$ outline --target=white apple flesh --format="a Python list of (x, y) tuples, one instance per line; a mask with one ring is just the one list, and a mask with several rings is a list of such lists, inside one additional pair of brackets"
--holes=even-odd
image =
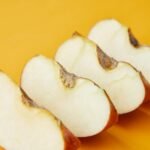
[(93, 42), (85, 38), (78, 34), (74, 34), (72, 38), (71, 38), (65, 42), (59, 48), (56, 54), (55, 59), (61, 64), (70, 72), (74, 73), (82, 77), (88, 78), (92, 80), (100, 86), (105, 89), (117, 110), (118, 114), (124, 114), (132, 111), (136, 109), (143, 103), (145, 96), (145, 88), (140, 76), (139, 72), (138, 72), (130, 65), (126, 63), (120, 62), (118, 62), (114, 59), (109, 57)]
[(51, 112), (64, 123), (65, 126), (74, 134), (78, 137), (85, 137), (94, 135), (100, 132), (109, 126), (116, 122), (117, 114), (109, 100), (109, 99), (104, 90), (103, 90), (94, 83), (89, 80), (77, 77), (73, 74), (68, 73), (62, 66), (53, 60), (47, 58), (43, 56), (38, 56), (33, 58), (28, 62), (23, 71), (21, 79), (21, 86), (23, 90), (36, 104), (45, 108)]
[(0, 131), (0, 145), (1, 145), (0, 149), (3, 150), (77, 150), (77, 149), (79, 145), (79, 141), (64, 127), (62, 125), (54, 116), (44, 109), (38, 108), (32, 105), (25, 96), (24, 97), (20, 90), (5, 74), (1, 72), (0, 75)]

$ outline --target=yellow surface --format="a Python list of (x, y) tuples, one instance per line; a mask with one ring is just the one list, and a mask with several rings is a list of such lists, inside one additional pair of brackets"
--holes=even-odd
[[(43, 54), (50, 57), (53, 56), (57, 48), (65, 39), (69, 38), (74, 31), (77, 31), (86, 36), (91, 27), (99, 20), (105, 18), (111, 18), (113, 17), (120, 20), (125, 24), (131, 27), (133, 31), (140, 41), (144, 43), (150, 44), (150, 0), (86, 0), (0, 0), (0, 68), (11, 76), (15, 81), (19, 83), (19, 77), (26, 61), (33, 56), (37, 54)], [(150, 104), (147, 104), (135, 112), (121, 117), (119, 123), (107, 131), (95, 137), (82, 140), (83, 142), (82, 146), (80, 150), (146, 150), (150, 150)]]

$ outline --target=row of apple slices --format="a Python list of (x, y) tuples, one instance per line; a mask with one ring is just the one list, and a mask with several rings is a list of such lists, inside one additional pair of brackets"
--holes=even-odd
[[(74, 150), (78, 149), (80, 142), (72, 133), (79, 137), (93, 136), (113, 124), (117, 118), (117, 114), (114, 108), (104, 90), (103, 90), (93, 82), (87, 79), (81, 78), (67, 72), (60, 64), (55, 61), (42, 56), (38, 56), (31, 59), (27, 64), (23, 72), (21, 80), (21, 91), (5, 73), (0, 72), (0, 120), (0, 150), (7, 150), (11, 149), (16, 150), (61, 150)], [(63, 122), (63, 124), (52, 115), (53, 114)]]
[[(11, 149), (16, 150), (61, 150), (77, 150), (81, 142), (74, 136), (81, 137), (85, 137), (95, 135), (115, 123), (117, 119), (117, 113), (105, 92), (105, 91), (93, 82), (88, 79), (82, 78), (70, 73), (68, 73), (62, 65), (55, 61), (42, 56), (36, 56), (31, 59), (24, 68), (21, 79), (21, 89), (15, 85), (11, 79), (4, 73), (0, 71), (0, 121), (0, 150), (7, 150)], [(55, 116), (63, 122), (63, 124), (54, 117)]]
[[(23, 90), (37, 105), (45, 108), (51, 112), (62, 121), (69, 130), (77, 137), (85, 137), (94, 135), (102, 131), (117, 121), (117, 114), (122, 114), (130, 112), (138, 108), (141, 104), (149, 99), (149, 84), (143, 75), (129, 64), (122, 61), (118, 61), (110, 57), (93, 42), (77, 33), (75, 33), (72, 37), (61, 45), (58, 50), (55, 57), (56, 62), (43, 56), (37, 56), (31, 59), (27, 64), (24, 69), (21, 81), (21, 86)], [(92, 39), (92, 35), (97, 37), (98, 31), (94, 28), (94, 33), (93, 28), (88, 38)], [(130, 31), (129, 36), (132, 42), (137, 43)], [(101, 37), (108, 37), (106, 34)], [(112, 106), (111, 101), (115, 107)], [(117, 112), (116, 114), (115, 108)]]
[[(48, 150), (76, 150), (79, 145), (78, 139), (73, 136), (72, 133), (78, 137), (85, 137), (94, 135), (113, 125), (117, 120), (117, 113), (122, 114), (130, 112), (136, 109), (145, 101), (149, 100), (149, 81), (148, 75), (149, 73), (147, 56), (150, 52), (145, 47), (142, 49), (129, 31), (128, 34), (128, 44), (126, 38), (114, 34), (120, 32), (122, 27), (117, 21), (109, 20), (98, 24), (92, 29), (89, 35), (89, 38), (94, 41), (104, 49), (104, 51), (101, 50), (95, 43), (76, 33), (59, 48), (55, 57), (56, 61), (40, 55), (33, 58), (28, 62), (23, 71), (21, 78), (21, 91), (4, 73), (0, 73), (0, 109), (0, 117), (1, 121), (0, 126), (0, 144), (4, 149), (39, 150), (43, 149)], [(124, 52), (112, 51), (118, 46)], [(142, 52), (133, 52), (136, 47), (140, 48)], [(139, 57), (141, 63), (136, 62), (135, 57)], [(117, 58), (117, 52), (118, 56), (121, 60), (120, 62), (113, 58)], [(65, 126), (60, 122), (53, 116), (55, 116), (61, 120)], [(132, 65), (142, 72), (142, 74), (131, 66)], [(108, 55), (114, 54), (112, 59)], [(103, 52), (107, 50), (108, 56)], [(121, 32), (125, 32), (123, 28)], [(70, 131), (68, 131), (65, 127), (67, 127)], [(126, 49), (123, 47), (127, 45)], [(129, 57), (132, 53), (133, 56)], [(128, 63), (122, 62), (127, 61)]]

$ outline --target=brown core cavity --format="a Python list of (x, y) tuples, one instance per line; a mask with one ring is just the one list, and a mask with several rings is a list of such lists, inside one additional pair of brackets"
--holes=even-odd
[(110, 57), (106, 54), (97, 46), (97, 54), (98, 60), (101, 66), (105, 69), (113, 69), (117, 67), (118, 63), (116, 60), (111, 57)]
[(77, 77), (73, 74), (66, 71), (63, 66), (59, 64), (60, 68), (60, 77), (63, 84), (66, 88), (73, 88), (75, 86)]
[(26, 93), (22, 88), (20, 88), (22, 93), (22, 102), (26, 105), (28, 106), (39, 107)]
[(128, 29), (129, 38), (130, 42), (133, 46), (137, 48), (137, 47), (141, 46), (140, 45), (138, 41), (135, 37), (131, 31), (131, 29)]

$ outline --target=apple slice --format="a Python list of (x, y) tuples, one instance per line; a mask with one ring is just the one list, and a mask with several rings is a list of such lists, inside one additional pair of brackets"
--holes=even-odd
[[(92, 28), (90, 32), (88, 37), (95, 42), (110, 56), (114, 58), (119, 61), (125, 61), (131, 64), (132, 65), (143, 74), (144, 78), (147, 80), (148, 84), (149, 94), (150, 92), (150, 47), (148, 46), (144, 46), (140, 45), (131, 32), (131, 30), (127, 27), (123, 25), (120, 24), (117, 20), (111, 19), (109, 20), (105, 20), (98, 23)], [(148, 98), (149, 100), (150, 98), (150, 94)]]
[(114, 59), (109, 57), (93, 42), (85, 38), (78, 34), (74, 34), (73, 37), (68, 40), (63, 44), (61, 45), (56, 54), (55, 59), (60, 63), (69, 71), (78, 75), (82, 77), (88, 78), (92, 80), (98, 84), (100, 86), (106, 90), (111, 99), (119, 114), (122, 114), (130, 112), (134, 110), (140, 106), (143, 102), (145, 97), (145, 88), (140, 76), (141, 75), (128, 64), (122, 62), (118, 62)]
[(78, 137), (85, 137), (94, 135), (100, 132), (109, 126), (116, 122), (117, 114), (104, 90), (103, 90), (94, 83), (89, 80), (77, 77), (73, 74), (68, 73), (62, 66), (53, 60), (47, 58), (43, 56), (38, 56), (31, 59), (24, 68), (21, 80), (21, 85), (22, 89), (36, 104), (45, 108), (54, 114), (58, 118), (62, 121), (67, 128)]
[(1, 145), (0, 149), (3, 150), (75, 150), (78, 148), (79, 144), (79, 140), (76, 138), (64, 127), (62, 125), (56, 118), (47, 111), (43, 109), (33, 106), (26, 97), (22, 95), (21, 91), (19, 89), (5, 74), (1, 72), (0, 75), (0, 131), (0, 145)]

